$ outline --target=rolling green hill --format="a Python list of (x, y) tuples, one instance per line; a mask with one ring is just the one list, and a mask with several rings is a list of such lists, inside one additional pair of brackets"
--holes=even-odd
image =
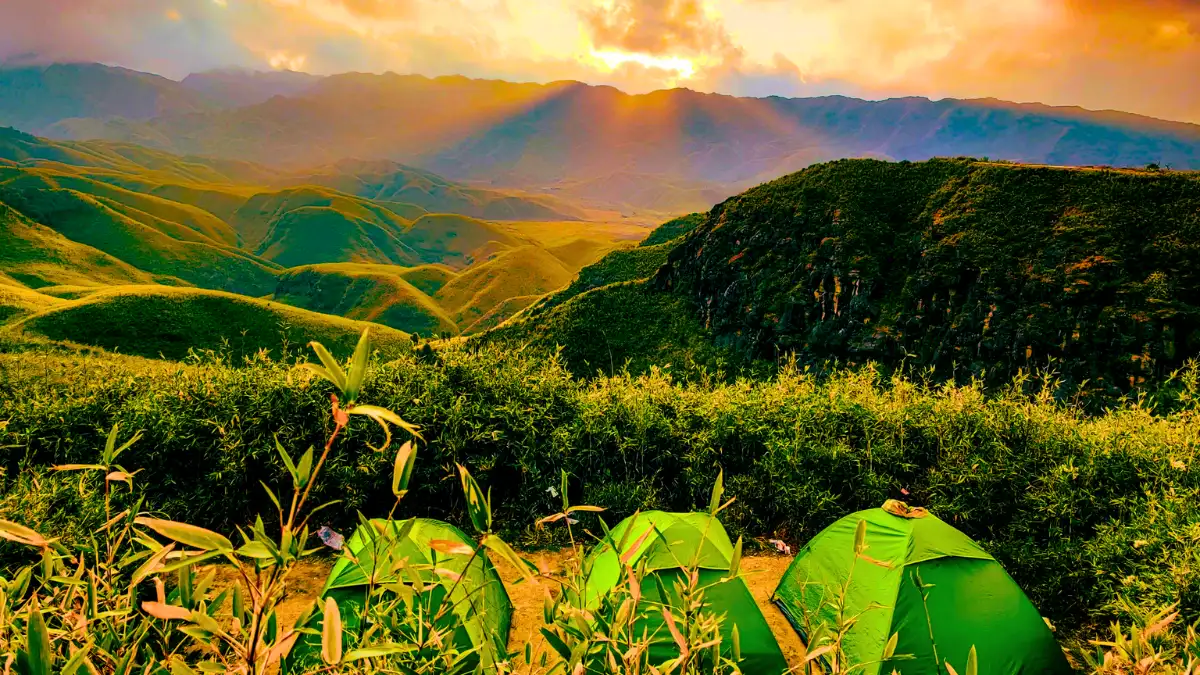
[[(5, 282), (32, 287), (55, 287), (50, 293), (71, 301), (88, 296), (95, 285), (162, 284), (233, 292), (253, 297), (274, 297), (298, 307), (366, 320), (425, 334), (475, 332), (500, 324), (544, 294), (566, 286), (575, 271), (645, 232), (644, 220), (593, 222), (572, 219), (584, 213), (555, 198), (465, 187), (428, 172), (388, 162), (342, 161), (310, 173), (282, 171), (234, 161), (178, 156), (129, 144), (101, 142), (56, 142), (0, 128), (0, 204), (20, 218), (20, 229), (10, 226), (5, 238), (22, 241), (0, 263)], [(522, 220), (488, 221), (457, 213), (428, 213), (426, 208), (442, 208)]]
[(582, 269), (566, 288), (544, 296), (533, 303), (523, 312), (523, 316), (535, 317), (587, 291), (615, 283), (648, 279), (666, 262), (672, 244), (653, 245), (612, 251), (599, 261)]
[(346, 193), (381, 201), (399, 202), (418, 206), (432, 213), (451, 213), (492, 220), (580, 220), (586, 217), (585, 210), (564, 200), (549, 196), (471, 187), (451, 181), (431, 172), (387, 161), (344, 160), (308, 173), (301, 173), (290, 179), (299, 183), (324, 186)]
[(680, 242), (655, 278), (655, 286), (695, 304), (695, 315), (723, 342), (758, 358), (796, 349), (807, 360), (876, 361), (934, 367), (941, 377), (982, 377), (993, 383), (1005, 382), (1020, 369), (1053, 368), (1068, 389), (1079, 386), (1117, 392), (1169, 372), (1200, 350), (1200, 275), (1194, 263), (1200, 253), (1200, 176), (1187, 173), (1070, 169), (952, 160), (906, 163), (848, 160), (818, 166), (753, 189), (714, 208), (704, 224)]
[(673, 219), (654, 229), (639, 245), (643, 247), (655, 246), (669, 242), (691, 232), (705, 222), (707, 213), (693, 213), (688, 215)]
[(385, 265), (339, 263), (315, 265), (292, 268), (281, 274), (274, 295), (276, 301), (319, 312), (374, 322), (427, 336), (449, 332), (456, 335), (459, 331), (455, 321), (424, 291), (416, 287), (405, 278), (414, 269)]
[(128, 214), (118, 211), (119, 205), (74, 190), (23, 185), (14, 181), (7, 184), (0, 183), (0, 200), (30, 219), (55, 231), (72, 241), (103, 251), (137, 269), (175, 283), (187, 284), (259, 296), (273, 291), (277, 267), (234, 247), (216, 243), (183, 226), (139, 213)]
[[(237, 363), (261, 349), (267, 349), (277, 358), (286, 342), (294, 351), (310, 340), (320, 341), (336, 353), (352, 352), (360, 332), (372, 324), (316, 313), (280, 304), (222, 292), (157, 286), (119, 286), (92, 294), (83, 299), (56, 305), (49, 310), (10, 324), (4, 330), (40, 335), (51, 339), (95, 346), (128, 354), (175, 359), (185, 358), (191, 349), (201, 350), (210, 349), (227, 353)], [(406, 350), (410, 344), (407, 334), (383, 326), (373, 326), (373, 345), (386, 351)]]
[(434, 295), (434, 299), (445, 309), (464, 332), (474, 332), (473, 324), (509, 298), (544, 294), (568, 284), (573, 274), (561, 261), (545, 250), (534, 246), (522, 246), (501, 253), (493, 259), (473, 266), (460, 273), (446, 284)]
[(440, 263), (459, 270), (486, 259), (504, 249), (528, 243), (491, 223), (468, 217), (454, 214), (430, 214), (417, 219), (403, 233), (404, 242), (417, 253), (421, 261), (427, 263)]
[(25, 316), (50, 310), (66, 303), (67, 301), (37, 292), (26, 288), (0, 283), (0, 325), (17, 320)]
[(99, 250), (70, 240), (50, 228), (32, 221), (6, 204), (0, 203), (0, 272), (16, 282), (32, 288), (63, 284), (88, 285), (154, 283), (153, 276), (135, 268)]
[[(1052, 368), (1066, 392), (1081, 387), (1111, 395), (1164, 376), (1200, 350), (1200, 278), (1191, 262), (1200, 251), (1200, 176), (1176, 172), (1052, 168), (958, 159), (917, 163), (846, 160), (820, 165), (753, 189), (718, 206), (686, 237), (651, 235), (668, 242), (615, 253), (583, 271), (568, 289), (538, 302), (492, 334), (549, 345), (562, 343), (575, 366), (603, 361), (586, 336), (586, 325), (604, 326), (606, 333), (630, 337), (613, 354), (643, 352), (678, 363), (669, 345), (697, 344), (686, 326), (701, 327), (715, 346), (741, 357), (767, 359), (794, 350), (803, 362), (881, 363), (886, 366), (933, 367), (936, 377), (1006, 382), (1020, 370)], [(618, 296), (635, 305), (671, 307), (694, 322), (670, 322), (655, 339), (645, 311), (609, 312)], [(644, 276), (652, 278), (638, 286), (603, 285)]]
[(731, 350), (714, 345), (713, 337), (697, 319), (693, 308), (685, 298), (657, 291), (644, 280), (611, 284), (584, 292), (533, 317), (521, 315), (480, 336), (483, 341), (517, 345), (529, 345), (549, 352), (561, 347), (561, 356), (568, 369), (577, 377), (620, 374), (626, 367), (633, 374), (644, 373), (655, 367), (688, 374), (704, 369), (714, 374), (719, 370), (730, 372), (745, 364), (745, 359)]

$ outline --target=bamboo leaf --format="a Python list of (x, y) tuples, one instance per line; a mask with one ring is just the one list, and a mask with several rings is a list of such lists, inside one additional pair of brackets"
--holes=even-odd
[(310, 347), (314, 350), (324, 367), (326, 372), (323, 376), (330, 380), (340, 391), (345, 392), (347, 384), (347, 379), (343, 370), (329, 351), (319, 342), (314, 341), (309, 343)]
[(231, 552), (235, 549), (231, 541), (222, 535), (194, 525), (172, 521), (140, 517), (135, 519), (135, 523), (147, 527), (161, 535), (189, 546), (206, 551), (213, 550), (224, 552)]
[(51, 643), (48, 629), (40, 609), (34, 609), (30, 614), (27, 620), (27, 639), (26, 650), (22, 655), (27, 657), (28, 672), (40, 675), (50, 675), (53, 671), (55, 656)]
[(721, 501), (724, 493), (723, 476), (723, 469), (721, 469), (713, 486), (709, 510), (710, 515), (715, 516), (720, 509)]
[(863, 519), (858, 522), (855, 533), (854, 544), (854, 550), (856, 554), (862, 554), (866, 549), (866, 532), (867, 524), (865, 519)]
[(325, 662), (332, 665), (340, 663), (342, 659), (342, 644), (343, 640), (341, 616), (336, 602), (333, 597), (326, 597), (323, 610), (322, 633), (322, 657)]
[(183, 607), (168, 604), (156, 601), (144, 601), (141, 606), (144, 612), (155, 618), (163, 620), (190, 620), (191, 616), (191, 611)]
[(346, 653), (343, 662), (347, 663), (368, 658), (374, 658), (403, 653), (408, 653), (416, 650), (416, 645), (386, 644), (382, 644), (369, 647), (352, 650)]
[(352, 405), (356, 402), (361, 389), (370, 355), (369, 329), (364, 329), (361, 335), (351, 360), (349, 373), (344, 391), (347, 405)]
[(526, 581), (532, 581), (533, 577), (532, 570), (537, 569), (522, 558), (513, 550), (509, 544), (499, 537), (493, 534), (489, 534), (484, 536), (481, 542), (482, 545), (500, 555), (513, 565)]
[(895, 652), (898, 642), (898, 632), (894, 632), (891, 636), (885, 646), (883, 654), (883, 660), (891, 659)]
[(968, 657), (965, 675), (978, 675), (978, 662), (976, 649), (974, 645), (971, 646)]
[(571, 657), (571, 650), (557, 633), (544, 626), (540, 631), (545, 638), (548, 644), (565, 660), (569, 661)]
[(430, 547), (437, 552), (447, 555), (470, 555), (476, 550), (464, 543), (457, 541), (434, 539), (430, 541)]
[(467, 502), (469, 516), (476, 530), (480, 533), (487, 532), (487, 525), (488, 519), (486, 511), (487, 507), (486, 499), (479, 485), (464, 466), (460, 464), (458, 468), (463, 491)]
[(401, 446), (396, 455), (393, 472), (392, 491), (397, 500), (406, 495), (415, 464), (416, 446), (409, 440)]
[(739, 572), (743, 549), (743, 540), (741, 536), (739, 536), (734, 547), (729, 568), (729, 578), (733, 578), (737, 576)]
[(314, 450), (311, 445), (302, 456), (296, 468), (297, 487), (302, 488), (306, 486), (312, 478), (311, 474), (312, 472), (313, 456)]
[(107, 470), (108, 467), (103, 465), (89, 464), (66, 464), (62, 465), (57, 465), (52, 467), (53, 470), (58, 471), (98, 470)]
[(286, 451), (276, 436), (275, 437), (275, 444), (277, 451), (281, 457), (290, 475), (292, 476), (294, 485), (299, 485), (299, 475), (292, 459)]
[(35, 531), (22, 525), (5, 520), (0, 520), (0, 538), (31, 546), (45, 547), (51, 543)]
[(171, 543), (161, 548), (153, 555), (144, 562), (132, 575), (130, 583), (131, 587), (135, 587), (148, 576), (162, 567), (164, 562), (167, 557), (175, 548), (175, 544)]

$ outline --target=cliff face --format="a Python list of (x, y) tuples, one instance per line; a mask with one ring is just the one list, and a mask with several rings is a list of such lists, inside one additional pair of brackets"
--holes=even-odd
[(933, 366), (938, 376), (980, 376), (995, 384), (1026, 368), (1051, 368), (1068, 384), (1121, 389), (1169, 371), (1200, 352), (1200, 176), (1192, 174), (1036, 167), (960, 160), (936, 160), (920, 163), (844, 160), (814, 167), (753, 189), (714, 208), (706, 220), (673, 251), (653, 282), (693, 301), (704, 324), (720, 341), (759, 358), (795, 350), (803, 359)]

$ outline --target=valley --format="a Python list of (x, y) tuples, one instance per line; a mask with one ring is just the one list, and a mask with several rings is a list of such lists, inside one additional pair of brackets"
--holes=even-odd
[[(1196, 675), (1200, 658), (1200, 273), (1200, 126), (1122, 113), (985, 99), (740, 97), (673, 88), (638, 94), (571, 81), (524, 83), (453, 76), (217, 70), (174, 79), (95, 63), (0, 66), (0, 618), (0, 656), (19, 673), (127, 673), (310, 672), (439, 674), (741, 675), (743, 654), (811, 675), (1047, 672), (1098, 675)], [(801, 563), (845, 575), (841, 589), (794, 579)], [(938, 640), (966, 625), (983, 627), (939, 657)], [(892, 612), (879, 622), (844, 616), (847, 604)], [(1042, 651), (1025, 663), (1021, 634)]]

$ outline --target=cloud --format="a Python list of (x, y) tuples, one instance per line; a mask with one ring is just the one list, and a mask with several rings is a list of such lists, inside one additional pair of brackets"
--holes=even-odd
[(900, 95), (986, 97), (1122, 110), (1200, 122), (1200, 88), (1194, 85), (1200, 66), (1200, 0), (0, 0), (0, 62), (99, 61), (179, 78), (193, 71), (226, 66), (299, 66), (317, 73), (394, 71), (538, 81), (576, 79), (637, 92), (672, 86), (750, 96), (846, 94), (872, 98)]
[(615, 49), (654, 56), (726, 55), (737, 51), (719, 18), (709, 14), (698, 0), (607, 0), (582, 9), (581, 16), (595, 47), (599, 49)]

